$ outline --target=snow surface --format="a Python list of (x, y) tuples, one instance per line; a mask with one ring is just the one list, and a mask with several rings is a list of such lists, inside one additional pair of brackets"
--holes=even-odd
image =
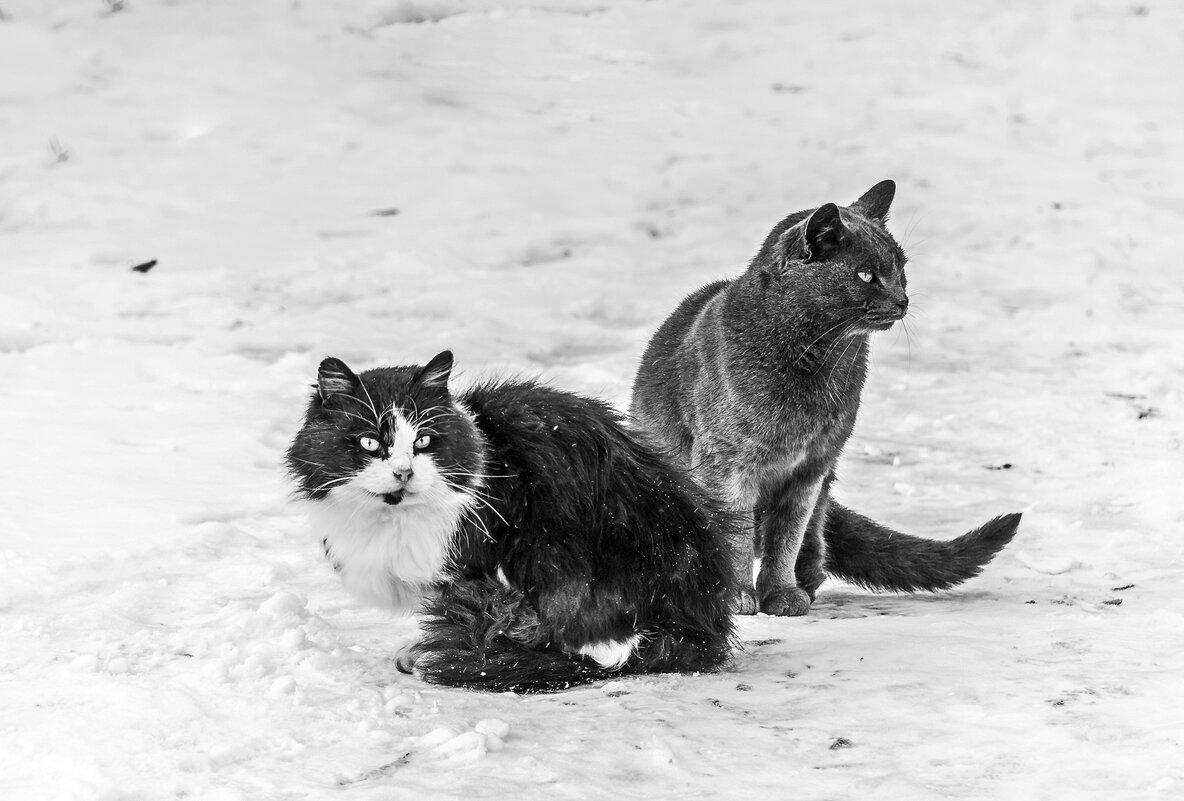
[[(611, 798), (1048, 799), (1184, 798), (1184, 423), (1184, 287), (1180, 266), (1184, 220), (1184, 6), (1166, 0), (854, 3), (376, 0), (0, 0), (0, 414), (5, 468), (0, 500), (0, 799), (607, 799)], [(885, 176), (899, 182), (893, 228), (910, 253), (911, 325), (879, 337), (859, 423), (843, 464), (840, 497), (861, 511), (919, 535), (951, 537), (1002, 511), (1026, 511), (1018, 540), (972, 584), (938, 596), (879, 596), (828, 583), (808, 618), (742, 620), (746, 647), (726, 674), (634, 678), (550, 696), (485, 695), (426, 686), (394, 671), (391, 659), (414, 625), (353, 603), (321, 558), (278, 466), (320, 358), (331, 353), (358, 367), (421, 361), (450, 346), (466, 377), (526, 373), (623, 404), (648, 334), (689, 290), (742, 269), (774, 222), (797, 208), (851, 200)]]

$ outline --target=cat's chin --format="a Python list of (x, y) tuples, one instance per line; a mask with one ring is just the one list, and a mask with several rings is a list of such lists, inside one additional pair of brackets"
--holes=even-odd
[(395, 506), (399, 504), (403, 501), (406, 494), (404, 490), (399, 490), (392, 492), (379, 495), (379, 496), (384, 503), (390, 506)]

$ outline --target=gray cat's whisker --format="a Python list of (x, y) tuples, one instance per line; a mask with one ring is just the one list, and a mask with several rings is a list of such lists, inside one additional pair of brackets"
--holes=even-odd
[[(793, 364), (797, 364), (810, 353), (814, 345), (834, 330), (858, 320), (858, 317), (853, 320), (842, 320), (838, 323), (825, 331), (804, 348), (801, 354)], [(862, 308), (858, 306), (840, 308), (839, 311), (846, 311)], [(836, 337), (836, 341), (844, 335), (841, 333)], [(823, 358), (825, 359), (825, 353)]]

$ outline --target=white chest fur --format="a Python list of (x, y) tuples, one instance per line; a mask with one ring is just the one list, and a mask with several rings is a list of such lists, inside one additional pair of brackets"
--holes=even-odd
[(339, 570), (346, 589), (366, 601), (402, 612), (414, 612), (422, 595), (431, 583), (439, 579), (449, 557), (452, 539), (466, 504), (461, 493), (432, 493), (435, 497), (409, 499), (392, 507), (380, 499), (347, 485), (333, 490), (325, 500), (313, 504), (310, 523), (317, 538), (324, 541), (328, 557)]

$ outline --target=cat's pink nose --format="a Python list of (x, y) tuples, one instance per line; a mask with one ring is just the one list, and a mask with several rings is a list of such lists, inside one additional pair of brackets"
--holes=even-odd
[(401, 482), (405, 484), (409, 481), (413, 474), (413, 470), (409, 467), (402, 469), (393, 469), (394, 476)]

